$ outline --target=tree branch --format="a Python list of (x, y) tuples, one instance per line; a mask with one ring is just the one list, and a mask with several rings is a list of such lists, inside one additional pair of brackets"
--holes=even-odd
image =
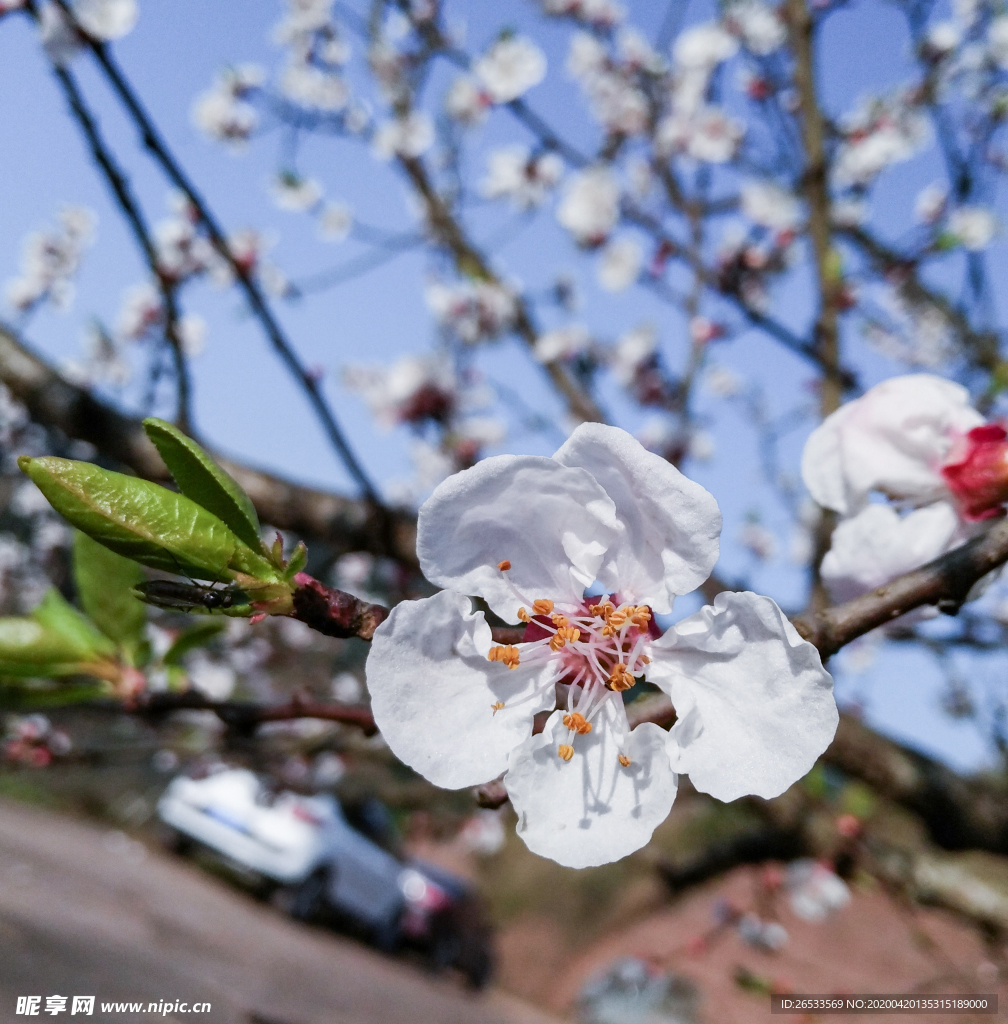
[(167, 177), (186, 197), (198, 216), (217, 252), (228, 264), (254, 315), (261, 325), (272, 346), (306, 395), (330, 442), (364, 495), (377, 505), (381, 504), (377, 491), (349, 446), (316, 378), (304, 366), (272, 313), (266, 300), (250, 271), (236, 260), (230, 250), (225, 233), (206, 203), (173, 155), (137, 96), (114, 60), (108, 46), (88, 36), (75, 21), (72, 10), (65, 0), (54, 0), (94, 55), (107, 80), (138, 129), (144, 146), (160, 166)]
[[(416, 516), (405, 510), (389, 510), (377, 507), (372, 502), (308, 488), (215, 454), (215, 458), (249, 495), (262, 521), (300, 536), (332, 545), (336, 554), (353, 551), (365, 551), (378, 556), (393, 558), (407, 567), (416, 568)], [(96, 446), (105, 456), (130, 468), (141, 477), (163, 483), (170, 479), (162, 460), (146, 435), (140, 420), (128, 417), (93, 397), (87, 390), (70, 383), (25, 346), (11, 329), (0, 323), (0, 380), (27, 409), (33, 420)]]

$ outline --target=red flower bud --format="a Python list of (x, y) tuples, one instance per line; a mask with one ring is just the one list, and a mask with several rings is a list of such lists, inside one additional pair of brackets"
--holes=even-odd
[(970, 521), (980, 521), (1002, 514), (1001, 505), (1008, 500), (1008, 433), (1001, 424), (990, 423), (972, 429), (954, 445), (948, 460), (940, 470), (944, 480), (957, 499), (961, 516)]

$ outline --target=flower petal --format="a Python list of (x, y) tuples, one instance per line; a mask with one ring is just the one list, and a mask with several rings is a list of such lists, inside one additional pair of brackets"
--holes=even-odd
[(512, 753), (505, 784), (518, 818), (518, 834), (532, 851), (568, 867), (590, 867), (621, 859), (647, 844), (656, 826), (667, 817), (676, 795), (677, 779), (669, 764), (666, 733), (654, 724), (643, 724), (630, 733), (622, 748), (632, 762), (626, 768), (619, 763), (617, 720), (622, 711), (610, 703), (597, 715), (593, 732), (575, 738), (573, 759), (564, 763), (556, 749), (568, 736), (560, 710), (549, 717), (543, 733), (530, 739)]
[(844, 602), (867, 592), (938, 557), (967, 540), (967, 532), (950, 502), (940, 501), (916, 510), (902, 517), (889, 505), (871, 504), (855, 516), (842, 521), (833, 532), (831, 546), (822, 563), (821, 573), (834, 601)]
[[(618, 531), (613, 503), (587, 471), (562, 466), (550, 458), (530, 456), (495, 456), (442, 482), (419, 510), (417, 552), (424, 575), (437, 586), (483, 597), (494, 611), (508, 622), (516, 622), (518, 609), (524, 603), (508, 585), (508, 580), (531, 600), (549, 598), (560, 604), (579, 604), (585, 588), (594, 581), (606, 550)], [(512, 565), (505, 582), (496, 565), (507, 559)]]
[(876, 490), (898, 499), (930, 500), (946, 491), (939, 470), (955, 439), (985, 422), (983, 416), (972, 408), (967, 390), (950, 381), (929, 374), (914, 374), (888, 379), (827, 417), (808, 439), (802, 457), (802, 478), (817, 503), (846, 515), (864, 506), (871, 491)]
[[(445, 591), (425, 600), (400, 602), (376, 631), (365, 668), (375, 721), (394, 754), (434, 784), (451, 790), (481, 784), (500, 775), (506, 768), (510, 751), (531, 734), (533, 715), (555, 705), (554, 666), (539, 662), (535, 668), (520, 665), (514, 671), (485, 657), (492, 640), (482, 612), (473, 613), (468, 597)], [(539, 689), (541, 695), (518, 706), (507, 707)], [(504, 701), (505, 707), (494, 714), (495, 703)]]
[(714, 603), (676, 625), (651, 646), (646, 677), (670, 695), (679, 717), (669, 736), (670, 759), (674, 770), (688, 774), (694, 787), (727, 802), (750, 793), (766, 798), (777, 796), (808, 772), (832, 739), (839, 721), (830, 676), (823, 668), (816, 648), (802, 639), (774, 601), (754, 593), (719, 593)]
[(663, 458), (646, 450), (636, 439), (621, 429), (594, 423), (581, 424), (553, 457), (563, 465), (580, 467), (591, 473), (616, 505), (616, 515), (623, 528), (619, 540), (609, 548), (598, 578), (612, 591), (618, 590), (621, 598), (648, 604), (659, 614), (669, 613), (675, 596), (692, 591), (707, 579), (718, 557), (722, 520), (715, 498), (700, 485), (687, 478)]

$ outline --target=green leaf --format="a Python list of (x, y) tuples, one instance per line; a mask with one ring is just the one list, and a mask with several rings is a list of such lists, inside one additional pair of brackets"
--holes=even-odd
[(0, 618), (0, 676), (20, 677), (25, 676), (56, 676), (82, 673), (85, 669), (84, 662), (91, 661), (94, 656), (82, 651), (74, 641), (31, 618), (25, 617)]
[(221, 519), (186, 497), (145, 480), (108, 471), (92, 464), (48, 456), (38, 458), (20, 457), (17, 465), (35, 482), (52, 506), (74, 526), (112, 551), (159, 570), (203, 579), (229, 581), (227, 567), (237, 545), (237, 538)]
[(303, 541), (299, 541), (286, 566), (284, 572), (284, 579), (291, 579), (298, 573), (302, 571), (307, 563), (308, 551), (306, 546)]
[(58, 590), (50, 588), (39, 605), (33, 610), (30, 616), (46, 630), (60, 637), (76, 652), (74, 656), (77, 660), (95, 660), (115, 655), (115, 644), (96, 627), (94, 623), (66, 601)]
[(205, 645), (221, 632), (225, 624), (219, 619), (209, 619), (187, 629), (180, 634), (165, 654), (163, 660), (166, 665), (179, 665), (185, 654), (198, 647)]
[(256, 511), (250, 498), (231, 476), (218, 466), (202, 447), (170, 423), (154, 418), (144, 419), (144, 430), (156, 447), (182, 493), (221, 519), (239, 539), (256, 551), (262, 551), (261, 530)]
[(120, 644), (138, 643), (141, 639), (146, 621), (146, 606), (132, 594), (132, 587), (145, 578), (139, 565), (105, 547), (82, 532), (76, 531), (74, 546), (74, 570), (78, 596), (84, 610), (104, 634)]

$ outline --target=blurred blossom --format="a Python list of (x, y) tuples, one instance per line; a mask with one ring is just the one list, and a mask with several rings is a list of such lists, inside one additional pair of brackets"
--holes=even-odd
[(869, 206), (863, 198), (855, 196), (850, 196), (836, 199), (832, 202), (830, 210), (832, 222), (839, 227), (859, 227), (867, 221), (869, 214)]
[(739, 541), (751, 554), (761, 561), (770, 560), (775, 557), (777, 549), (777, 539), (773, 533), (755, 519), (751, 519), (743, 525), (739, 535)]
[(155, 325), (160, 323), (163, 315), (163, 306), (160, 294), (153, 284), (146, 283), (132, 286), (125, 293), (117, 324), (117, 330), (121, 337), (130, 340), (139, 340)]
[(688, 28), (679, 34), (672, 47), (672, 56), (677, 69), (693, 72), (698, 71), (709, 73), (721, 63), (730, 58), (738, 51), (738, 42), (736, 38), (715, 22), (708, 22)]
[(882, 171), (893, 163), (908, 160), (927, 145), (932, 137), (929, 123), (924, 113), (904, 95), (896, 95), (864, 101), (842, 124), (843, 142), (840, 147), (833, 165), (833, 178), (838, 185), (867, 185)]
[(518, 210), (532, 209), (544, 202), (550, 192), (559, 182), (563, 173), (563, 161), (555, 154), (547, 153), (532, 157), (526, 146), (508, 146), (491, 152), (488, 158), (487, 173), (481, 184), (482, 194), (489, 199), (508, 198)]
[(998, 224), (993, 214), (985, 208), (973, 206), (964, 206), (956, 209), (949, 215), (946, 228), (949, 234), (969, 251), (979, 251), (987, 247), (993, 239), (998, 229)]
[(204, 351), (207, 332), (207, 325), (205, 320), (197, 314), (188, 314), (180, 318), (177, 327), (177, 331), (182, 351), (186, 356), (191, 357), (199, 356)]
[(333, 699), (343, 704), (355, 704), (361, 701), (365, 691), (361, 680), (353, 673), (345, 671), (335, 675), (330, 684), (330, 692)]
[(1008, 16), (1002, 14), (991, 21), (988, 30), (988, 52), (995, 63), (1002, 69), (1008, 69)]
[(198, 651), (187, 660), (188, 676), (193, 687), (212, 700), (227, 700), (233, 692), (236, 682), (236, 675), (232, 666), (210, 659), (203, 651)]
[(213, 140), (229, 144), (236, 150), (242, 149), (259, 124), (259, 112), (243, 97), (254, 85), (246, 86), (241, 78), (225, 72), (210, 89), (199, 95), (193, 103), (191, 117), (194, 125)]
[(657, 350), (657, 330), (651, 322), (644, 322), (621, 336), (610, 356), (609, 365), (617, 379), (623, 386), (630, 386), (634, 381), (639, 369), (654, 358)]
[(626, 171), (631, 194), (638, 200), (646, 199), (654, 187), (654, 173), (649, 162), (645, 159), (638, 157), (634, 157), (626, 162)]
[(373, 555), (362, 552), (354, 552), (342, 556), (337, 560), (334, 570), (335, 578), (339, 587), (343, 589), (364, 584), (370, 577), (374, 569), (375, 560)]
[(944, 57), (958, 47), (962, 38), (960, 27), (953, 21), (942, 21), (930, 27), (927, 34), (926, 45), (929, 54), (936, 58)]
[(712, 106), (704, 106), (688, 112), (677, 111), (664, 118), (659, 122), (655, 138), (655, 148), (660, 155), (668, 157), (678, 153), (687, 155), (698, 160), (714, 163), (724, 163), (732, 159), (745, 133), (745, 126), (719, 108)]
[(296, 650), (308, 650), (314, 645), (319, 635), (307, 624), (296, 619), (285, 616), (274, 616), (273, 620), (282, 641), (286, 647)]
[(326, 241), (339, 243), (343, 241), (348, 237), (354, 222), (354, 216), (351, 207), (343, 203), (327, 203), (323, 208), (319, 216), (319, 234)]
[(397, 118), (380, 125), (375, 133), (373, 141), (373, 149), (377, 157), (383, 160), (390, 160), (396, 156), (407, 158), (416, 158), (422, 155), (433, 145), (435, 139), (434, 124), (426, 113), (415, 111), (403, 117)]
[(595, 246), (604, 242), (619, 219), (620, 187), (614, 176), (607, 167), (597, 166), (576, 173), (570, 178), (562, 201), (557, 211), (557, 221), (571, 233), (578, 245)]
[(923, 224), (932, 224), (938, 221), (944, 212), (946, 206), (948, 195), (946, 187), (941, 182), (934, 182), (920, 191), (915, 202), (915, 218)]
[(809, 859), (800, 859), (790, 863), (786, 869), (785, 883), (790, 895), (791, 908), (796, 915), (806, 921), (820, 923), (847, 905), (850, 900), (850, 892), (845, 882), (829, 868), (817, 861)]
[(583, 84), (587, 84), (595, 77), (605, 71), (608, 65), (608, 58), (605, 48), (600, 41), (588, 32), (579, 31), (572, 36), (565, 68), (569, 75)]
[(779, 48), (785, 43), (787, 36), (785, 25), (775, 9), (761, 0), (735, 0), (725, 6), (723, 17), (728, 30), (739, 36), (744, 46), (757, 56), (766, 56)]
[(533, 351), (536, 359), (542, 363), (549, 363), (557, 360), (570, 359), (585, 352), (590, 348), (592, 339), (588, 329), (582, 325), (571, 325), (548, 332), (537, 339)]
[(704, 380), (705, 387), (712, 393), (721, 398), (731, 398), (740, 393), (743, 385), (742, 379), (733, 371), (725, 367), (716, 365), (709, 368), (705, 375)]
[(80, 266), (83, 250), (92, 244), (98, 217), (88, 208), (77, 206), (64, 206), (58, 215), (59, 225), (55, 230), (31, 232), (23, 241), (19, 276), (6, 282), (7, 301), (17, 310), (24, 311), (47, 299), (59, 310), (68, 310), (74, 296), (73, 278)]
[(80, 27), (91, 36), (100, 40), (111, 40), (123, 37), (133, 29), (139, 16), (138, 0), (76, 0), (73, 7), (74, 17)]
[(689, 444), (688, 453), (691, 458), (700, 461), (710, 461), (716, 453), (716, 446), (713, 437), (709, 432), (701, 430), (692, 430), (689, 436)]
[(443, 353), (426, 356), (407, 356), (398, 360), (390, 367), (349, 367), (344, 370), (343, 378), (347, 386), (361, 394), (378, 422), (387, 429), (400, 422), (420, 423), (425, 420), (446, 421), (457, 404), (459, 385), (451, 362)]
[(485, 120), (492, 102), (491, 97), (469, 76), (460, 76), (453, 82), (446, 95), (445, 106), (449, 116), (463, 125), (472, 126), (481, 123)]
[(545, 14), (555, 16), (568, 16), (579, 20), (593, 27), (602, 29), (611, 28), (621, 23), (626, 15), (626, 8), (615, 0), (540, 0)]
[(545, 55), (531, 40), (520, 36), (509, 36), (498, 40), (474, 66), (474, 73), (493, 102), (500, 104), (513, 101), (543, 80), (547, 67)]
[(767, 181), (748, 181), (742, 185), (740, 192), (742, 210), (754, 223), (778, 231), (788, 231), (796, 229), (801, 224), (801, 207), (794, 195)]
[(271, 184), (271, 190), (276, 206), (283, 210), (300, 212), (310, 210), (320, 203), (323, 197), (323, 188), (314, 178), (305, 178), (291, 171), (285, 171), (276, 175)]
[(466, 850), (480, 856), (492, 856), (500, 851), (505, 845), (506, 835), (499, 811), (484, 809), (474, 813), (466, 820), (459, 832), (458, 839), (461, 846)]
[(484, 281), (463, 281), (450, 285), (434, 280), (426, 288), (426, 299), (428, 306), (440, 324), (464, 342), (473, 344), (479, 341), (493, 339), (511, 327), (517, 312), (516, 297), (510, 290), (498, 284)]
[(285, 97), (302, 106), (316, 109), (327, 112), (339, 112), (347, 106), (351, 95), (349, 86), (340, 76), (325, 71), (313, 65), (295, 61), (285, 69), (280, 79), (280, 90)]
[(598, 280), (603, 289), (612, 292), (623, 291), (637, 280), (643, 258), (643, 252), (638, 242), (629, 236), (609, 241), (602, 251), (598, 269)]

